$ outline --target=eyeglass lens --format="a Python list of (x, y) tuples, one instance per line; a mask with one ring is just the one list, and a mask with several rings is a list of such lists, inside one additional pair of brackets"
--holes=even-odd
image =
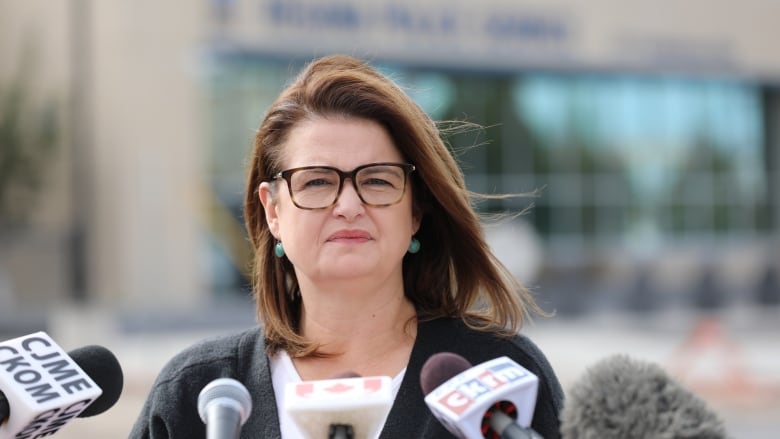
[(350, 178), (358, 194), (363, 202), (369, 205), (380, 206), (394, 204), (402, 198), (405, 186), (406, 172), (403, 167), (391, 165), (373, 165), (359, 169), (351, 175), (331, 168), (310, 168), (294, 170), (289, 179), (291, 192), (294, 200), (300, 207), (309, 208), (320, 208), (329, 206), (336, 201), (344, 178)]

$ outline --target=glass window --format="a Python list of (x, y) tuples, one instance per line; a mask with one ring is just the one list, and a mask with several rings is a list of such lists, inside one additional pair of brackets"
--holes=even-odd
[[(485, 127), (446, 139), (463, 165), (469, 189), (485, 193), (530, 192), (541, 188), (539, 197), (489, 201), (478, 205), (484, 211), (518, 212), (534, 204), (526, 217), (549, 245), (570, 247), (612, 244), (625, 246), (669, 243), (689, 239), (717, 239), (733, 237), (755, 237), (767, 232), (771, 226), (769, 215), (776, 210), (770, 198), (770, 166), (765, 164), (766, 147), (760, 85), (726, 80), (564, 73), (488, 72), (418, 69), (388, 64), (382, 69), (394, 77), (435, 120), (465, 120)], [(287, 61), (235, 57), (214, 59), (209, 79), (210, 121), (213, 148), (209, 152), (215, 209), (232, 213), (236, 219), (231, 232), (215, 227), (209, 233), (226, 248), (229, 237), (244, 231), (240, 216), (245, 170), (243, 166), (253, 134), (266, 109), (299, 66)]]

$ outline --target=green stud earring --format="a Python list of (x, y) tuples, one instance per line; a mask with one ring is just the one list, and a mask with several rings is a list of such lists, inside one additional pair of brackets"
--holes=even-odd
[(408, 249), (408, 253), (413, 254), (417, 254), (415, 253), (419, 252), (421, 246), (420, 241), (415, 238), (412, 238), (409, 245)]
[(284, 256), (285, 252), (282, 244), (279, 240), (279, 242), (277, 242), (274, 248), (274, 253), (276, 257), (280, 258)]

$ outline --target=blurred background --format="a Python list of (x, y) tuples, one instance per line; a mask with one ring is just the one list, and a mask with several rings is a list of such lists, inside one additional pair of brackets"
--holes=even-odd
[(623, 1), (415, 0), (199, 0), (187, 2), (96, 0), (0, 0), (0, 336), (3, 340), (44, 329), (67, 350), (100, 343), (116, 353), (127, 374), (123, 397), (112, 410), (95, 418), (71, 422), (57, 437), (126, 437), (155, 375), (170, 356), (198, 339), (256, 324), (246, 273), (250, 253), (241, 216), (246, 159), (255, 130), (272, 100), (304, 63), (316, 56), (339, 52), (363, 56), (398, 81), (435, 120), (469, 120), (485, 128), (447, 138), (463, 165), (470, 189), (482, 193), (527, 192), (533, 196), (477, 204), (483, 214), (526, 211), (516, 219), (485, 225), (496, 254), (529, 286), (552, 318), (538, 318), (524, 329), (545, 351), (566, 388), (601, 357), (620, 352), (659, 363), (719, 411), (734, 437), (774, 438), (780, 425), (780, 192), (780, 26), (780, 3), (762, 0)]

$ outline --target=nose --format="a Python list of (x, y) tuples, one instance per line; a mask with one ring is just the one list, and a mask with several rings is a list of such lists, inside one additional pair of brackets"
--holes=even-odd
[(350, 221), (359, 215), (364, 211), (364, 206), (356, 190), (352, 179), (345, 179), (342, 184), (342, 188), (337, 198), (333, 211), (335, 215), (344, 217)]

